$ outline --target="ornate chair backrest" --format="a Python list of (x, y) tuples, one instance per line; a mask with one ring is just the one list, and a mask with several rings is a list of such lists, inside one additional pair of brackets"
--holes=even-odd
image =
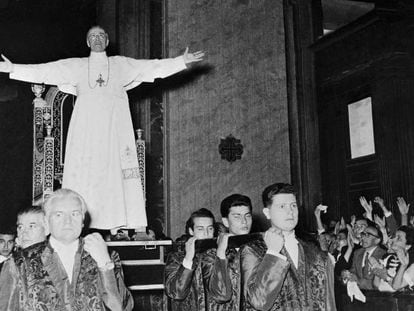
[[(35, 95), (33, 102), (33, 160), (33, 180), (32, 205), (41, 205), (46, 197), (56, 189), (60, 188), (63, 176), (66, 138), (71, 116), (75, 103), (75, 96), (62, 92), (56, 87), (50, 87), (47, 92), (43, 100), (42, 95), (45, 90), (45, 85), (32, 84), (32, 90)], [(145, 195), (145, 142), (142, 138), (142, 130), (137, 130), (137, 138), (136, 142), (138, 157), (139, 168)]]

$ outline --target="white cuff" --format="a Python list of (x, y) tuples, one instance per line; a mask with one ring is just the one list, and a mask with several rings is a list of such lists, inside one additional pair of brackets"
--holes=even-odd
[(189, 269), (187, 270), (192, 270), (193, 261), (191, 260), (187, 260), (185, 257), (183, 260), (182, 266), (183, 264), (184, 268)]
[(406, 281), (410, 288), (414, 285), (414, 282), (411, 277), (409, 273), (407, 273), (407, 270), (406, 270), (403, 275), (403, 279)]

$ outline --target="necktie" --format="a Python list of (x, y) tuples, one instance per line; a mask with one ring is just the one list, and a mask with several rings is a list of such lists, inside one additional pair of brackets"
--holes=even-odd
[(368, 275), (369, 273), (369, 253), (367, 252), (364, 253), (364, 257), (363, 264), (364, 262), (363, 269), (363, 275)]

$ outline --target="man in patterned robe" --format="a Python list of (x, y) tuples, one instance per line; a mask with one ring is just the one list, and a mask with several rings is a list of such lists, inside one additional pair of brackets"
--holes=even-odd
[[(237, 311), (244, 310), (242, 302), (241, 268), (240, 259), (240, 248), (228, 247), (228, 237), (233, 236), (249, 234), (252, 226), (252, 204), (250, 198), (244, 195), (238, 194), (232, 194), (224, 199), (221, 203), (220, 209), (223, 223), (228, 230), (228, 234), (219, 235), (217, 252), (209, 252), (205, 255), (210, 255), (214, 258), (206, 261), (207, 266), (209, 262), (211, 271), (209, 274), (208, 284), (209, 310), (224, 311)], [(226, 274), (223, 279), (220, 271), (216, 269), (217, 264), (220, 260), (224, 260), (227, 264)], [(224, 301), (222, 298), (222, 292), (226, 290), (229, 295)], [(220, 295), (215, 295), (218, 291)]]
[[(196, 253), (195, 248), (195, 240), (212, 239), (214, 236), (214, 216), (209, 210), (202, 208), (192, 213), (186, 225), (186, 231), (188, 240), (185, 243), (185, 251), (178, 249), (170, 253), (168, 256), (165, 269), (165, 289), (166, 293), (172, 300), (172, 311), (203, 311), (208, 310), (208, 302), (206, 296), (206, 280), (208, 277), (206, 267), (215, 264), (210, 262), (206, 262), (206, 260), (213, 260), (214, 256), (205, 256), (205, 253)], [(218, 274), (223, 277), (227, 267), (224, 260), (216, 261)], [(220, 295), (227, 297), (226, 291), (220, 291), (218, 288), (216, 295)]]
[(335, 311), (334, 284), (333, 266), (328, 256), (315, 245), (297, 239), (294, 230), (298, 221), (298, 207), (292, 185), (281, 183), (277, 183), (269, 186), (265, 189), (262, 195), (264, 206), (263, 212), (271, 223), (271, 228), (265, 232), (264, 238), (247, 244), (241, 249), (242, 277), (244, 284), (244, 297), (246, 304), (246, 310), (250, 310), (321, 311)]
[(0, 278), (0, 310), (17, 311), (101, 311), (111, 310), (128, 311), (133, 309), (133, 300), (123, 281), (120, 259), (114, 254), (110, 257), (104, 239), (97, 233), (90, 234), (83, 239), (79, 238), (83, 225), (86, 208), (83, 198), (72, 190), (60, 189), (52, 194), (45, 203), (44, 207), (50, 235), (49, 240), (35, 244), (18, 251), (5, 263)]
[(35, 244), (39, 243), (45, 240), (48, 234), (47, 232), (45, 215), (43, 209), (39, 206), (30, 206), (19, 211), (17, 215), (17, 224), (16, 222), (17, 232), (16, 242), (17, 248), (23, 249)]
[(57, 85), (60, 90), (77, 96), (76, 103), (72, 114), (67, 136), (63, 180), (62, 187), (75, 190), (85, 199), (91, 219), (90, 228), (109, 230), (115, 235), (120, 228), (134, 229), (141, 232), (145, 231), (147, 223), (143, 191), (139, 170), (133, 127), (129, 107), (127, 91), (144, 82), (152, 82), (157, 78), (164, 78), (183, 70), (191, 63), (201, 61), (204, 53), (200, 52), (188, 53), (188, 47), (182, 57), (159, 60), (140, 60), (119, 56), (107, 56), (105, 50), (109, 43), (108, 35), (100, 26), (94, 26), (87, 33), (87, 43), (91, 50), (90, 56), (85, 58), (71, 58), (38, 65), (25, 65), (13, 64), (3, 56), (4, 62), (0, 62), (0, 72), (9, 72), (12, 79), (29, 82)]

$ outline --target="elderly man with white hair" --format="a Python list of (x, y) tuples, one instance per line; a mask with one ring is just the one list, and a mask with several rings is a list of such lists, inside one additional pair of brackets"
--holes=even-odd
[(6, 262), (0, 277), (0, 310), (94, 310), (132, 310), (133, 306), (132, 296), (124, 285), (122, 272), (119, 257), (110, 255), (102, 237), (96, 233), (80, 238), (86, 211), (86, 203), (78, 193), (68, 189), (60, 189), (55, 192), (46, 200), (44, 207), (47, 229), (50, 233), (49, 239), (43, 242), (35, 244), (16, 252), (11, 260)]

